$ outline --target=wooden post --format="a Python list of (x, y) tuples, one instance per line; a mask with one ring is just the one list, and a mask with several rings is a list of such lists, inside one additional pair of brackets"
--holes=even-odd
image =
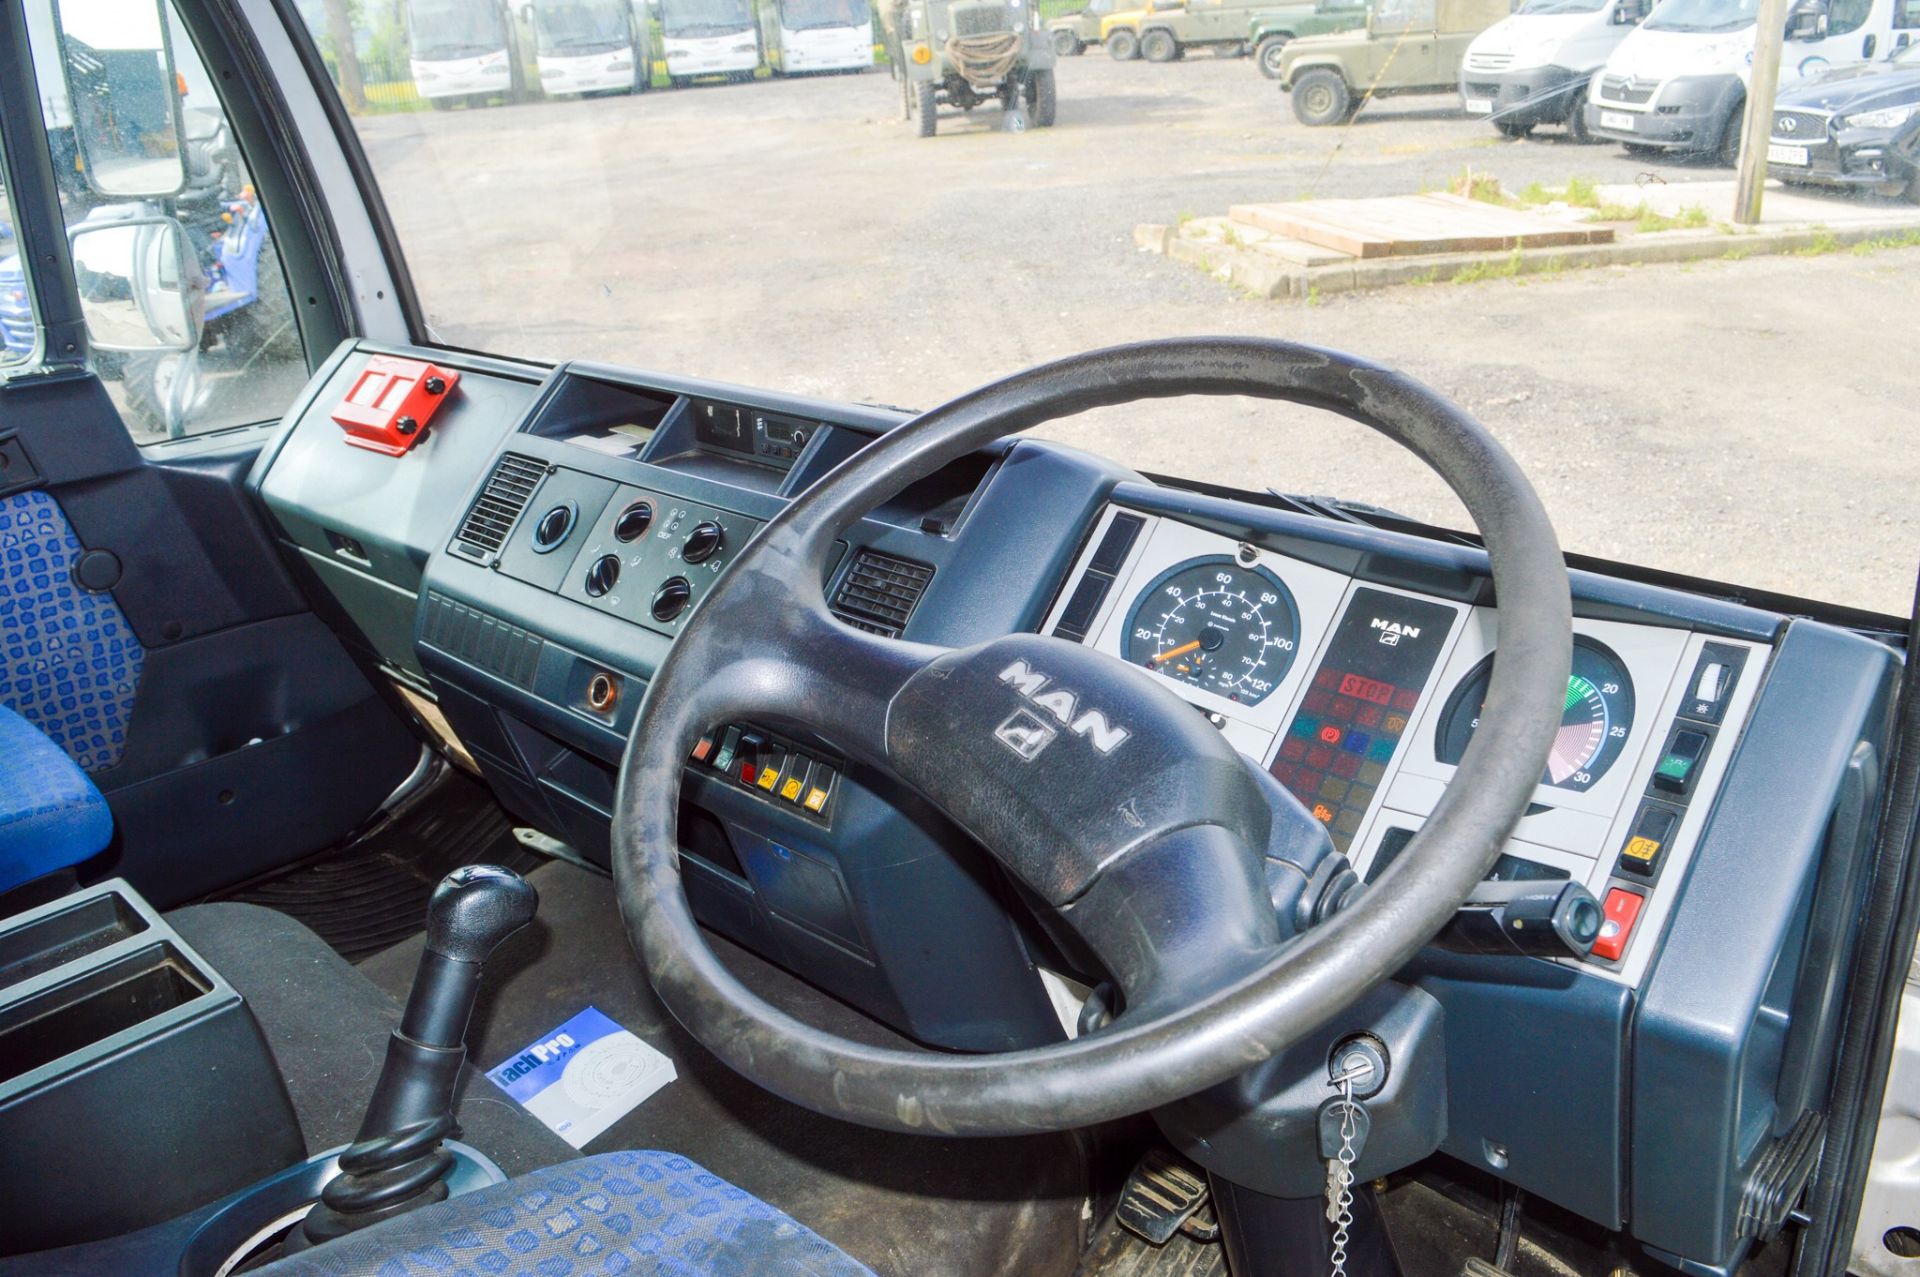
[(1763, 192), (1767, 168), (1767, 154), (1790, 0), (1760, 0), (1746, 103), (1733, 216), (1734, 223), (1756, 226), (1761, 218)]

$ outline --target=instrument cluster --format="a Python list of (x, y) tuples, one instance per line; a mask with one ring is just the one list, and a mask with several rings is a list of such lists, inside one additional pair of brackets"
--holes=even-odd
[[(1163, 678), (1325, 824), (1334, 843), (1368, 879), (1402, 849), (1432, 810), (1473, 738), (1498, 656), (1498, 611), (1339, 572), (1168, 517), (1109, 506), (1042, 631), (1091, 645)], [(1654, 945), (1636, 937), (1656, 932), (1672, 901), (1658, 886), (1679, 879), (1670, 867), (1690, 854), (1708, 803), (1678, 802), (1662, 769), (1684, 768), (1687, 795), (1716, 786), (1730, 750), (1713, 748), (1714, 726), (1686, 727), (1709, 692), (1714, 724), (1739, 721), (1752, 699), (1767, 648), (1662, 625), (1579, 617), (1560, 727), (1538, 790), (1494, 873), (1498, 879), (1578, 880), (1632, 918), (1616, 922), (1586, 964), (1627, 983), (1638, 983)]]

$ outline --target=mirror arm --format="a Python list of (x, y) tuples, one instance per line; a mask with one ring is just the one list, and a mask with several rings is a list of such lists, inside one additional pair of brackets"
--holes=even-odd
[(10, 196), (21, 260), (46, 340), (40, 362), (48, 368), (84, 367), (88, 356), (86, 332), (70, 257), (61, 228), (64, 223), (32, 59), (23, 5), (0, 4), (0, 140), (12, 185)]

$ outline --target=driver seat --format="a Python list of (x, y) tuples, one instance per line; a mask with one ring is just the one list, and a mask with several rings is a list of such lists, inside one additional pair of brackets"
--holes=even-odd
[(654, 1151), (622, 1151), (565, 1162), (394, 1218), (252, 1271), (259, 1277), (442, 1277), (448, 1274), (669, 1274), (673, 1277), (875, 1277), (869, 1269), (775, 1208), (679, 1155)]

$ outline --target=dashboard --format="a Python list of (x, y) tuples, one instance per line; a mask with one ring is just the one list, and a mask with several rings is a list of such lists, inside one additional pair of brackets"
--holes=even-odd
[[(1443, 1008), (1447, 1090), (1441, 1150), (1698, 1271), (1729, 1269), (1753, 1242), (1750, 1201), (1793, 1173), (1823, 1093), (1865, 863), (1899, 657), (1878, 636), (1597, 565), (1572, 571), (1576, 642), (1561, 727), (1548, 768), (1492, 874), (1496, 887), (1585, 890), (1605, 913), (1590, 953), (1435, 943), (1399, 975)], [(345, 344), (316, 375), (249, 481), (304, 589), (394, 698), (526, 826), (605, 866), (617, 767), (649, 676), (733, 556), (788, 500), (906, 417), (903, 413), (597, 364), (540, 367), (462, 354)], [(1152, 672), (1321, 820), (1362, 881), (1377, 877), (1434, 809), (1472, 735), (1500, 640), (1484, 553), (1470, 540), (1270, 494), (1174, 486), (1060, 445), (1008, 439), (922, 479), (848, 530), (821, 583), (832, 611), (850, 626), (954, 647), (1026, 630), (1085, 645)], [(684, 885), (699, 920), (929, 1046), (966, 1052), (1041, 1045), (1077, 1031), (1072, 991), (1100, 978), (1027, 910), (984, 852), (921, 798), (844, 756), (802, 722), (718, 722), (688, 757), (680, 815)], [(381, 452), (355, 445), (340, 418), (375, 360), (398, 361), (453, 386), (429, 423)], [(605, 937), (609, 965), (633, 961), (623, 936)]]

